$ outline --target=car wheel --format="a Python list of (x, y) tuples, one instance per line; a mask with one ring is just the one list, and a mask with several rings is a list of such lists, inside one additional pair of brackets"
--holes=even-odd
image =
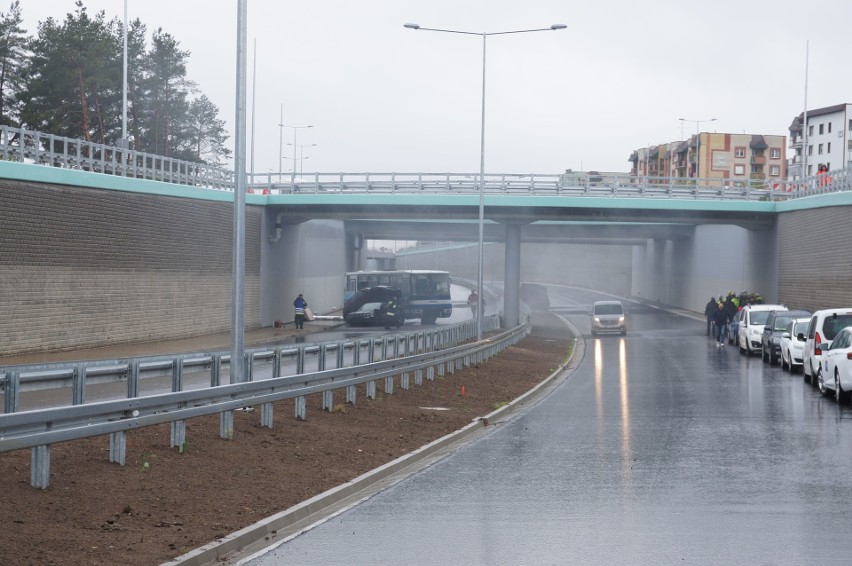
[(622, 328), (621, 333), (622, 336), (624, 336), (628, 333), (627, 332), (626, 328)]
[(828, 395), (828, 390), (825, 385), (823, 377), (821, 371), (821, 367), (815, 376), (813, 376), (812, 379), (815, 377), (817, 382), (817, 386), (820, 393), (824, 396)]
[(840, 384), (839, 378), (839, 374), (837, 369), (835, 369), (835, 399), (838, 404), (844, 404), (849, 402), (852, 392), (848, 392), (843, 390)]
[(783, 350), (782, 349), (780, 356), (780, 363), (782, 371), (787, 371), (786, 361), (785, 359)]
[(740, 353), (742, 354), (746, 354), (747, 353), (741, 342), (738, 337), (737, 342), (738, 348)]

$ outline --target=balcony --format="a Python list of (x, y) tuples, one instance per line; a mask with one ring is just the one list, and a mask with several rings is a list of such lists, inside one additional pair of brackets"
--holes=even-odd
[(755, 180), (765, 180), (767, 176), (763, 173), (751, 173), (749, 177), (750, 179)]
[(761, 155), (753, 155), (751, 158), (751, 164), (756, 165), (765, 165), (766, 163), (766, 157)]

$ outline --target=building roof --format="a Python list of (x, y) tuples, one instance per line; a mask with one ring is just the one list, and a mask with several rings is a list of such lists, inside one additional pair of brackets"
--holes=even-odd
[[(846, 108), (850, 103), (843, 103), (835, 105), (811, 110), (808, 110), (808, 117), (818, 116), (840, 112), (844, 112)], [(798, 115), (797, 119), (802, 121), (804, 113), (803, 112)]]
[(751, 138), (750, 147), (753, 149), (764, 149), (769, 148), (763, 136), (761, 135), (752, 135)]

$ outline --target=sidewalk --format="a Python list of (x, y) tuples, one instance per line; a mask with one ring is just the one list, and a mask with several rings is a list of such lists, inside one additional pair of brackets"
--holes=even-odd
[[(0, 366), (27, 365), (88, 360), (107, 360), (143, 356), (153, 356), (193, 352), (230, 351), (232, 338), (230, 332), (224, 332), (179, 339), (140, 343), (125, 344), (78, 350), (24, 354), (12, 356), (0, 357)], [(343, 321), (333, 321), (322, 320), (306, 322), (304, 330), (297, 330), (291, 323), (283, 328), (270, 327), (247, 330), (244, 334), (244, 344), (246, 348), (294, 342), (296, 337), (308, 335), (341, 325)]]

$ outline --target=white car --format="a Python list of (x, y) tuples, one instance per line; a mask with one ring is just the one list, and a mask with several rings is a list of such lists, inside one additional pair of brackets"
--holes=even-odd
[(818, 385), (822, 354), (819, 348), (820, 344), (830, 345), (836, 334), (842, 329), (848, 326), (852, 326), (852, 307), (817, 310), (811, 318), (805, 337), (806, 341), (803, 352), (803, 379), (815, 386)]
[(837, 333), (829, 346), (824, 343), (820, 344), (818, 348), (822, 351), (821, 367), (818, 379), (818, 386), (821, 393), (827, 396), (828, 390), (832, 390), (838, 403), (848, 402), (852, 393), (852, 327), (846, 327)]
[(624, 336), (627, 333), (624, 308), (620, 301), (598, 301), (593, 304), (591, 316), (591, 332), (593, 336), (603, 332), (617, 332)]
[(810, 318), (803, 318), (793, 319), (782, 333), (780, 341), (781, 353), (781, 368), (793, 372), (801, 369), (803, 361), (803, 353), (805, 341), (804, 335), (806, 331)]
[(784, 311), (788, 310), (786, 306), (775, 304), (746, 305), (739, 314), (738, 336), (737, 341), (740, 352), (745, 354), (750, 355), (754, 352), (761, 352), (762, 348), (762, 335), (764, 326), (769, 316), (772, 311)]

